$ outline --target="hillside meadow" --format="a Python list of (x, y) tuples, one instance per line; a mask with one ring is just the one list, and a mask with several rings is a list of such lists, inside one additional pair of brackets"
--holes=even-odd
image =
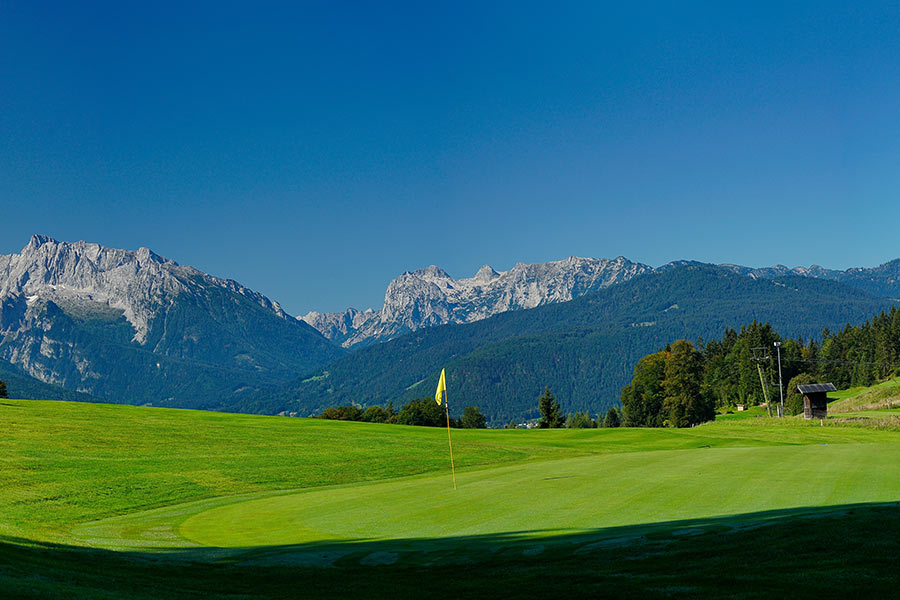
[(866, 425), (896, 411), (840, 414), (823, 425), (796, 419), (774, 420), (753, 414), (724, 415), (716, 422), (689, 429), (509, 430), (453, 430), (458, 490), (451, 489), (446, 430), (412, 427), (97, 404), (1, 400), (0, 413), (0, 587), (18, 596), (117, 597), (318, 597), (472, 596), (500, 588), (504, 597), (567, 594), (670, 597), (720, 596), (761, 597), (790, 587), (793, 596), (835, 597), (859, 585), (885, 596), (897, 583), (890, 557), (900, 550), (900, 479), (897, 474), (900, 444), (897, 428)]

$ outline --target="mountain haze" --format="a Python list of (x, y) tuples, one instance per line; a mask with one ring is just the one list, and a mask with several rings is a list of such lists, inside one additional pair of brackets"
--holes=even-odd
[(7, 383), (7, 394), (9, 398), (18, 399), (37, 399), (86, 402), (98, 402), (102, 399), (80, 392), (69, 390), (59, 386), (43, 382), (29, 375), (16, 365), (0, 360), (0, 381)]
[(900, 298), (900, 259), (895, 259), (873, 268), (852, 268), (841, 271), (824, 268), (818, 265), (790, 268), (780, 265), (763, 268), (752, 268), (735, 265), (721, 265), (738, 273), (752, 277), (770, 279), (787, 275), (834, 280), (879, 296), (884, 296), (896, 299)]

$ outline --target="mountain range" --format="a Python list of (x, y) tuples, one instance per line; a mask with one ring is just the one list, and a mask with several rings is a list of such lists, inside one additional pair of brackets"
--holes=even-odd
[(0, 378), (9, 382), (11, 395), (267, 413), (290, 412), (306, 415), (337, 404), (383, 404), (427, 396), (440, 367), (446, 365), (457, 403), (479, 404), (494, 424), (530, 416), (543, 385), (552, 385), (568, 410), (598, 410), (615, 403), (636, 358), (676, 338), (713, 337), (753, 319), (769, 320), (785, 335), (818, 335), (822, 328), (863, 321), (900, 298), (900, 259), (872, 269), (829, 270), (819, 267), (789, 269), (780, 265), (763, 269), (678, 261), (656, 268), (624, 259), (570, 258), (549, 263), (521, 264), (501, 273), (485, 265), (471, 278), (455, 279), (436, 266), (404, 273), (389, 284), (382, 309), (291, 317), (275, 301), (232, 280), (218, 278), (160, 256), (147, 249), (121, 250), (84, 242), (62, 242), (34, 235), (19, 254), (0, 255)]
[[(690, 264), (692, 261), (676, 261), (656, 268), (621, 257), (613, 259), (573, 257), (559, 261), (530, 264), (518, 263), (511, 270), (498, 272), (486, 264), (471, 278), (455, 279), (436, 266), (403, 273), (388, 284), (382, 309), (361, 311), (354, 308), (338, 313), (310, 312), (300, 318), (331, 340), (347, 348), (379, 342), (428, 327), (450, 323), (469, 323), (512, 310), (528, 309), (543, 305), (568, 301), (648, 273)], [(879, 296), (900, 298), (900, 258), (874, 268), (853, 268), (842, 271), (828, 269), (818, 266), (789, 268), (782, 265), (763, 268), (754, 268), (725, 264), (719, 266), (735, 273), (757, 279), (772, 279), (791, 275), (800, 277), (835, 280)]]
[(455, 279), (436, 266), (405, 272), (388, 284), (382, 309), (361, 311), (351, 308), (342, 313), (325, 313), (311, 312), (301, 318), (328, 338), (346, 347), (369, 344), (428, 327), (450, 323), (469, 323), (511, 310), (528, 309), (551, 303), (565, 302), (584, 294), (626, 281), (638, 275), (653, 271), (651, 267), (619, 257), (615, 259), (573, 257), (560, 261), (530, 264), (518, 263), (509, 271), (499, 272), (484, 264), (472, 278)]

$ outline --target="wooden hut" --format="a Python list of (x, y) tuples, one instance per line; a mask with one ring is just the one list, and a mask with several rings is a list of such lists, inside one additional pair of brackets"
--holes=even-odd
[(827, 393), (836, 391), (836, 387), (831, 383), (817, 383), (813, 384), (797, 385), (798, 392), (803, 395), (804, 416), (806, 420), (815, 418), (822, 419), (827, 418)]

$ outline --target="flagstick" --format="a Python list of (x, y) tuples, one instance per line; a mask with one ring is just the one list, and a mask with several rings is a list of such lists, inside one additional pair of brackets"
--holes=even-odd
[(450, 434), (449, 407), (447, 400), (447, 393), (445, 388), (444, 392), (445, 408), (446, 410), (447, 420), (448, 442), (450, 450), (450, 454), (451, 468), (453, 480), (453, 489), (456, 490), (457, 489), (455, 477), (455, 469), (453, 459), (452, 446), (452, 442)]

